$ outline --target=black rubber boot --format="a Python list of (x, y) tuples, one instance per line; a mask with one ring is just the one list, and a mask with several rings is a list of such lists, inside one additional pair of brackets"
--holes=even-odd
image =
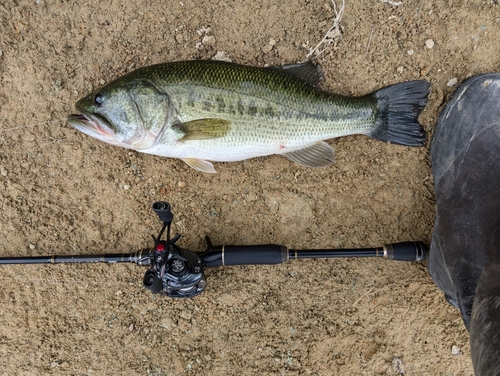
[(440, 116), (431, 145), (431, 157), (437, 206), (436, 222), (430, 248), (429, 261), (430, 274), (449, 302), (459, 308), (465, 325), (470, 333), (472, 361), (476, 375), (500, 375), (500, 74), (484, 74), (467, 79), (455, 93)]

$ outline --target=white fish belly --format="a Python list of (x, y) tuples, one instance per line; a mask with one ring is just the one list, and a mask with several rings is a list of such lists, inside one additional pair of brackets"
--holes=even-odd
[(194, 140), (180, 141), (183, 135), (169, 128), (155, 146), (139, 151), (160, 156), (179, 158), (195, 158), (221, 162), (233, 162), (263, 156), (275, 154), (281, 154), (302, 149), (322, 140), (354, 134), (365, 134), (373, 129), (373, 124), (364, 120), (354, 120), (327, 121), (320, 119), (312, 119), (303, 121), (299, 124), (287, 121), (259, 122), (254, 118), (231, 123), (231, 129), (227, 135), (219, 138), (203, 140)]

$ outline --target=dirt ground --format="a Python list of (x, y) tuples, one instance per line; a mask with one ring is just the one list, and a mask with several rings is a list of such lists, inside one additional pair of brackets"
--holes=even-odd
[[(182, 234), (180, 246), (193, 250), (205, 251), (204, 237), (209, 234), (214, 244), (282, 244), (292, 248), (366, 247), (407, 240), (430, 241), (434, 218), (434, 195), (428, 148), (406, 148), (355, 136), (328, 141), (336, 149), (337, 161), (327, 169), (306, 169), (278, 156), (215, 165), (218, 175), (199, 174), (179, 160), (151, 156), (105, 144), (76, 131), (64, 121), (80, 97), (123, 73), (144, 65), (177, 60), (210, 59), (222, 51), (236, 63), (260, 66), (304, 61), (309, 48), (319, 42), (336, 17), (332, 4), (325, 0), (300, 0), (295, 2), (226, 0), (138, 1), (7, 0), (0, 3), (0, 256), (130, 252), (149, 247), (161, 224), (149, 207), (156, 200), (170, 201), (175, 215), (173, 232)], [(429, 276), (426, 263), (403, 263), (378, 259), (299, 260), (276, 266), (225, 267), (207, 270), (208, 290), (194, 299), (176, 300), (151, 294), (141, 286), (144, 268), (131, 264), (1, 266), (0, 373), (4, 375), (65, 374), (70, 375), (398, 375), (472, 375), (468, 337), (458, 311), (447, 304)], [(420, 119), (431, 136), (439, 114), (453, 90), (467, 77), (500, 69), (500, 6), (498, 1), (404, 0), (400, 3), (362, 0), (346, 2), (341, 39), (318, 59), (326, 72), (322, 89), (346, 95), (362, 95), (389, 84), (415, 79), (426, 79), (433, 85), (430, 100)], [(459, 346), (461, 355), (452, 355), (452, 346)]]

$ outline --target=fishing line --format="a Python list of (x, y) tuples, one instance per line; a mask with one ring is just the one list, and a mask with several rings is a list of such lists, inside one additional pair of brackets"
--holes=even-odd
[(61, 280), (43, 279), (28, 278), (14, 277), (9, 277), (1, 276), (0, 280), (7, 281), (17, 281), (42, 283), (53, 284), (55, 285), (59, 284), (61, 285), (74, 283), (79, 285), (81, 287), (86, 288), (88, 284), (99, 285), (126, 285), (131, 286), (137, 283), (132, 281), (130, 282), (115, 282), (105, 281), (71, 280), (59, 279)]
[(0, 133), (8, 132), (16, 130), (31, 128), (47, 124), (53, 124), (66, 121), (66, 117), (62, 117), (64, 118), (60, 118), (43, 122), (38, 123), (34, 124), (21, 126), (6, 128), (0, 128)]

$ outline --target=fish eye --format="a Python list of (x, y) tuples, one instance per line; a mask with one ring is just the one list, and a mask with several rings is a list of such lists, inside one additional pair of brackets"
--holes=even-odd
[(104, 100), (104, 96), (100, 93), (96, 93), (98, 94), (95, 94), (93, 100), (95, 105), (97, 105), (99, 107), (103, 104)]

